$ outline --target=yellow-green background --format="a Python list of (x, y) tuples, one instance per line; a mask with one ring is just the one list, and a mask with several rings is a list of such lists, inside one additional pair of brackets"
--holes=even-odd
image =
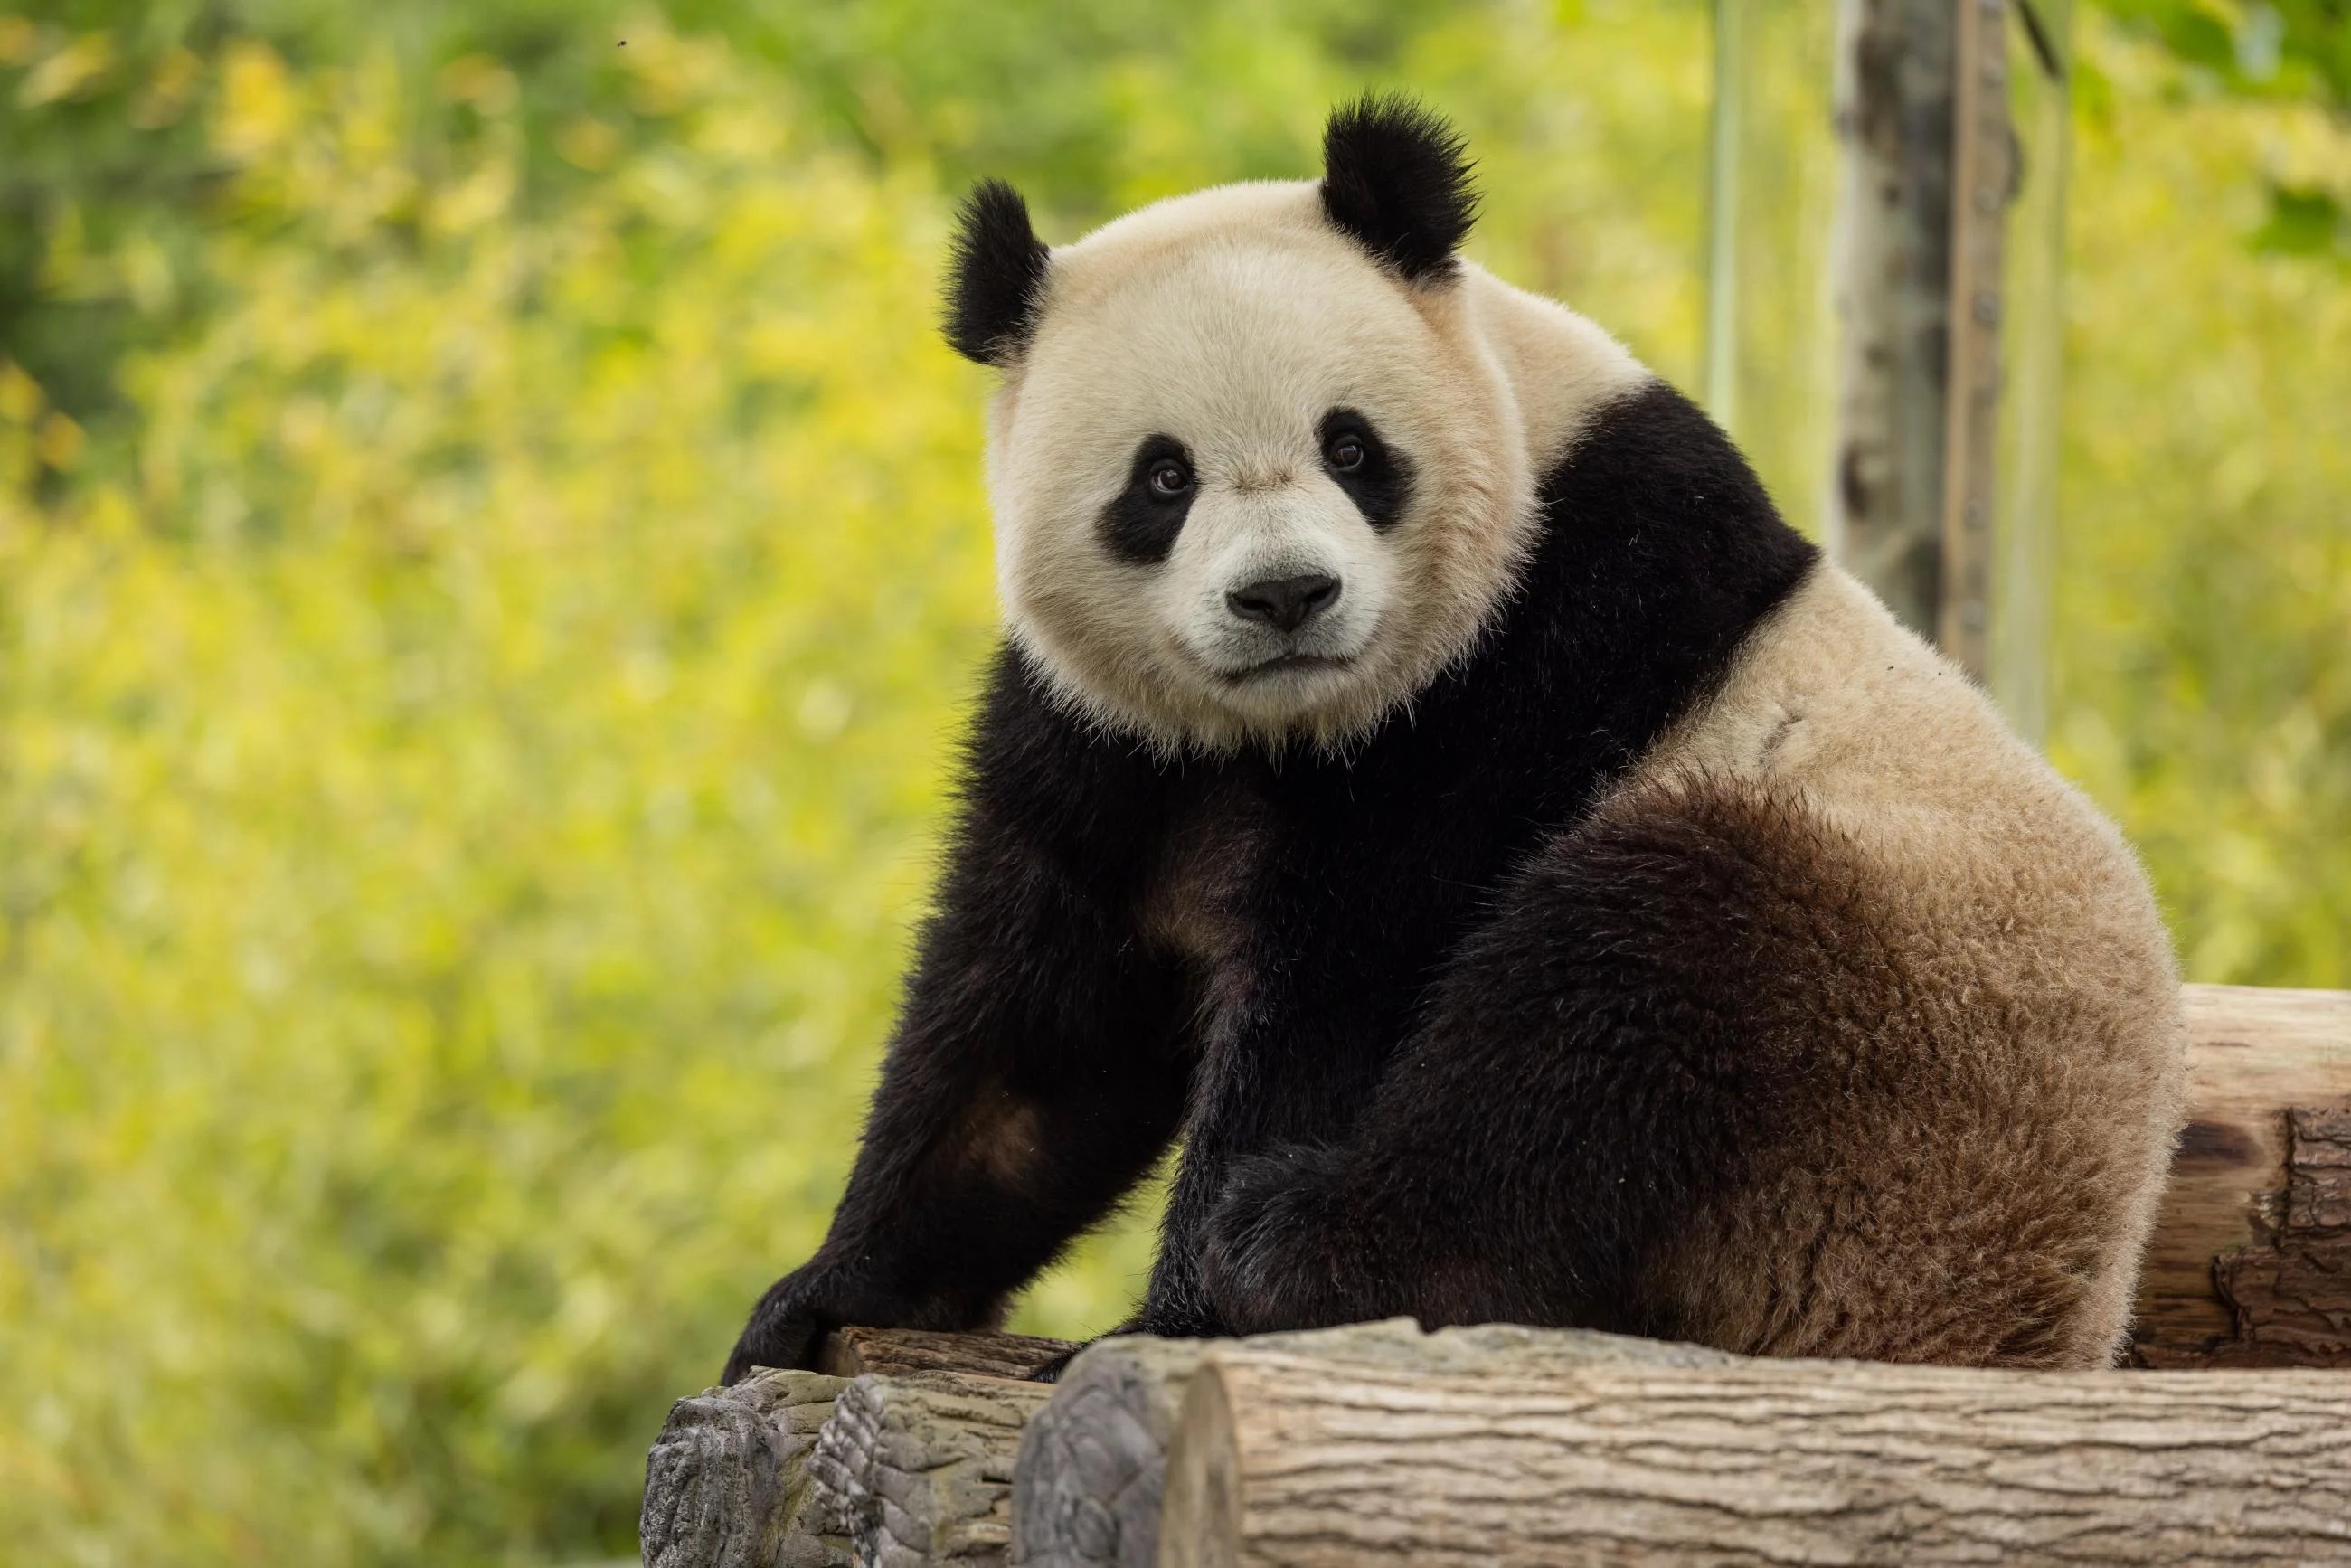
[[(1231, 177), (1306, 174), (1326, 106), (1368, 82), (1415, 88), (1472, 134), (1489, 201), (1473, 255), (1596, 316), (1684, 386), (1697, 380), (1708, 34), (1703, 5), (1642, 0), (1552, 4), (815, 5), (682, 0), (664, 13), (548, 0), (63, 0), (0, 17), (0, 1561), (77, 1564), (563, 1563), (630, 1552), (642, 1456), (668, 1401), (712, 1375), (751, 1296), (817, 1240), (845, 1166), (929, 867), (956, 727), (994, 624), (977, 421), (987, 382), (935, 340), (935, 280), (954, 191), (979, 171), (1020, 180), (1053, 240), (1138, 201)], [(2142, 845), (2197, 978), (2351, 985), (2351, 246), (2342, 230), (2351, 44), (2312, 7), (2145, 0), (2081, 18), (2051, 750)], [(1133, 1225), (1055, 1271), (1026, 1302), (1023, 1326), (1080, 1334), (1118, 1317), (1147, 1256)], [(1767, 442), (1767, 476), (1791, 495), (1817, 486)]]

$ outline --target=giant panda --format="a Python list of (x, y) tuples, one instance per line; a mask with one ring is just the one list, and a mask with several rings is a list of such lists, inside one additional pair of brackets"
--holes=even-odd
[(976, 1329), (1182, 1141), (1154, 1270), (1127, 1333), (1218, 1336), (1408, 1314), (1428, 1326), (1495, 1321), (1617, 1330), (1755, 1354), (2083, 1368), (2114, 1360), (2180, 1112), (2183, 1031), (2168, 937), (2141, 869), (2113, 825), (2011, 733), (1978, 688), (1785, 523), (1725, 434), (1598, 326), (1460, 258), (1476, 204), (1461, 140), (1411, 100), (1364, 99), (1327, 121), (1321, 181), (1238, 184), (1158, 203), (1049, 249), (1010, 187), (983, 183), (965, 207), (947, 292), (950, 342), (1002, 374), (987, 417), (1004, 635), (974, 722), (951, 848), (847, 1189), (821, 1249), (758, 1301), (726, 1369), (805, 1365), (831, 1325)]

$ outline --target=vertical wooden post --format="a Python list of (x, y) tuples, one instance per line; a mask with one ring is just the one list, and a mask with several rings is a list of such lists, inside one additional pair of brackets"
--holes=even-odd
[(2046, 734), (2050, 695), (2050, 622), (2053, 609), (2064, 328), (2064, 265), (2072, 105), (2070, 68), (2073, 0), (2011, 0), (2015, 69), (2011, 84), (2011, 116), (2016, 134), (2014, 193), (2007, 221), (1999, 475), (1990, 659), (1993, 695), (2018, 732), (2037, 744)]
[(1955, 0), (1949, 337), (1941, 514), (1942, 583), (1937, 625), (1938, 643), (1980, 681), (1988, 678), (1995, 485), (1994, 453), (2001, 379), (2002, 269), (2006, 210), (2015, 183), (2007, 103), (2005, 0)]
[(1728, 431), (1737, 429), (1738, 333), (1736, 274), (1740, 184), (1740, 139), (1743, 118), (1744, 12), (1748, 0), (1713, 0), (1713, 51), (1708, 202), (1707, 309), (1703, 371), (1704, 404), (1714, 422)]
[(1931, 637), (1980, 679), (1987, 674), (2003, 225), (2012, 174), (2005, 76), (2005, 0), (1839, 0), (1837, 125), (1845, 167), (1834, 261), (1841, 327), (1836, 468), (1828, 510), (1829, 548), (1915, 629)]

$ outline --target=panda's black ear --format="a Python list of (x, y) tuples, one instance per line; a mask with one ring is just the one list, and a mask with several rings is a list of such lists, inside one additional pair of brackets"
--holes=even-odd
[(1325, 127), (1322, 201), (1330, 220), (1410, 284), (1441, 283), (1455, 272), (1455, 252), (1475, 221), (1477, 200), (1464, 140), (1445, 119), (1407, 97), (1366, 95), (1334, 110)]
[(967, 358), (985, 364), (1005, 366), (1023, 350), (1033, 333), (1050, 268), (1050, 250), (1033, 233), (1026, 203), (1011, 184), (990, 178), (977, 184), (960, 209), (946, 290), (945, 336), (951, 346)]

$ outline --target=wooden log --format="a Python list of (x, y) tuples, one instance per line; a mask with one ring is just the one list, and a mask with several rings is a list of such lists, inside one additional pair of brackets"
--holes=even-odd
[(2189, 1119), (2141, 1273), (2133, 1360), (2155, 1368), (2290, 1365), (2351, 1366), (2351, 992), (2189, 985), (2182, 991), (2189, 1029)]
[(2327, 1371), (2046, 1374), (1788, 1360), (1698, 1367), (1623, 1365), (1417, 1373), (1232, 1344), (1209, 1350), (1190, 1378), (1170, 1460), (1158, 1560), (1163, 1568), (1353, 1568), (1356, 1565), (1654, 1564), (2192, 1563), (2351, 1563), (2351, 1377)]
[[(2188, 986), (2183, 998), (2189, 1026), (2190, 1118), (2143, 1276), (2135, 1361), (2157, 1368), (2351, 1364), (2351, 993)], [(678, 1403), (649, 1458), (643, 1518), (645, 1562), (666, 1568), (802, 1567), (847, 1562), (847, 1534), (826, 1539), (799, 1524), (809, 1492), (802, 1469), (842, 1383), (810, 1373), (768, 1374)], [(1080, 1357), (1062, 1387), (1094, 1402), (1122, 1437), (1082, 1436), (1092, 1424), (1055, 1414), (1039, 1424), (1036, 1480), (1022, 1454), (1022, 1537), (1037, 1521), (1039, 1563), (1146, 1561), (1134, 1542), (1151, 1541), (1183, 1382), (1202, 1354), (1198, 1344), (1113, 1342)], [(848, 1329), (829, 1340), (820, 1363), (828, 1373), (867, 1375), (946, 1370), (1025, 1377), (1068, 1345), (1024, 1337)], [(1450, 1334), (1425, 1338), (1399, 1325), (1332, 1332), (1364, 1335), (1341, 1359), (1462, 1354)], [(1486, 1328), (1467, 1333), (1509, 1336), (1531, 1331)]]
[(1052, 1393), (1051, 1385), (946, 1372), (918, 1372), (892, 1376), (862, 1375), (842, 1390), (807, 1463), (810, 1490), (802, 1528), (818, 1538), (842, 1537), (857, 1568), (916, 1568), (932, 1563), (1001, 1564), (1008, 1546), (1014, 1461), (1023, 1426)]
[(1024, 1334), (949, 1333), (850, 1327), (829, 1334), (819, 1354), (819, 1371), (850, 1379), (868, 1374), (892, 1375), (925, 1371), (943, 1371), (1020, 1379), (1031, 1378), (1051, 1362), (1079, 1347), (1072, 1342)]
[(836, 1568), (850, 1562), (844, 1550), (799, 1529), (798, 1519), (809, 1490), (803, 1467), (845, 1381), (810, 1372), (763, 1370), (739, 1384), (677, 1401), (649, 1455), (641, 1519), (641, 1550), (645, 1568)]
[[(1128, 1337), (1102, 1342), (1082, 1353), (1063, 1375), (1056, 1396), (1031, 1421), (1022, 1441), (1013, 1486), (1014, 1563), (1032, 1568), (1148, 1568), (1155, 1560), (1167, 1451), (1191, 1375), (1209, 1351), (1227, 1342)], [(1404, 1374), (1559, 1369), (1601, 1363), (1687, 1366), (1731, 1364), (1737, 1358), (1695, 1346), (1594, 1333), (1490, 1325), (1424, 1333), (1410, 1318), (1400, 1318), (1322, 1331), (1259, 1336), (1245, 1342), (1254, 1348), (1292, 1352), (1340, 1366), (1384, 1368)]]
[(1148, 1568), (1155, 1552), (1166, 1448), (1180, 1406), (1182, 1390), (1207, 1342), (1130, 1336), (1102, 1342), (1081, 1353), (1064, 1373), (1053, 1398), (1031, 1419), (1019, 1450), (1012, 1496), (1013, 1544), (1009, 1562), (1031, 1568)]
[[(764, 1369), (733, 1387), (716, 1387), (676, 1403), (648, 1457), (640, 1545), (646, 1568), (835, 1568), (852, 1562), (848, 1533), (819, 1531), (807, 1522), (811, 1489), (807, 1464), (843, 1389), (859, 1375), (950, 1371), (1025, 1376), (1074, 1346), (1060, 1341), (1009, 1334), (961, 1334), (852, 1328), (830, 1335), (820, 1352), (820, 1373)], [(1017, 1426), (1005, 1438), (1007, 1466), (1018, 1434)]]
[[(2199, 986), (2184, 988), (2190, 1035), (2191, 1116), (2143, 1280), (2135, 1360), (2147, 1366), (2351, 1365), (2351, 993)], [(1166, 1449), (1186, 1383), (1206, 1347), (1196, 1342), (1112, 1341), (1081, 1355), (1063, 1378), (1064, 1394), (1037, 1419), (1024, 1443), (1015, 1490), (1017, 1561), (1049, 1568), (1146, 1563), (1165, 1477)], [(1419, 1337), (1403, 1322), (1334, 1332), (1365, 1336), (1327, 1353), (1339, 1360), (1364, 1361), (1378, 1346), (1435, 1370), (1451, 1336)], [(1309, 1334), (1249, 1342), (1286, 1345), (1322, 1338)]]

